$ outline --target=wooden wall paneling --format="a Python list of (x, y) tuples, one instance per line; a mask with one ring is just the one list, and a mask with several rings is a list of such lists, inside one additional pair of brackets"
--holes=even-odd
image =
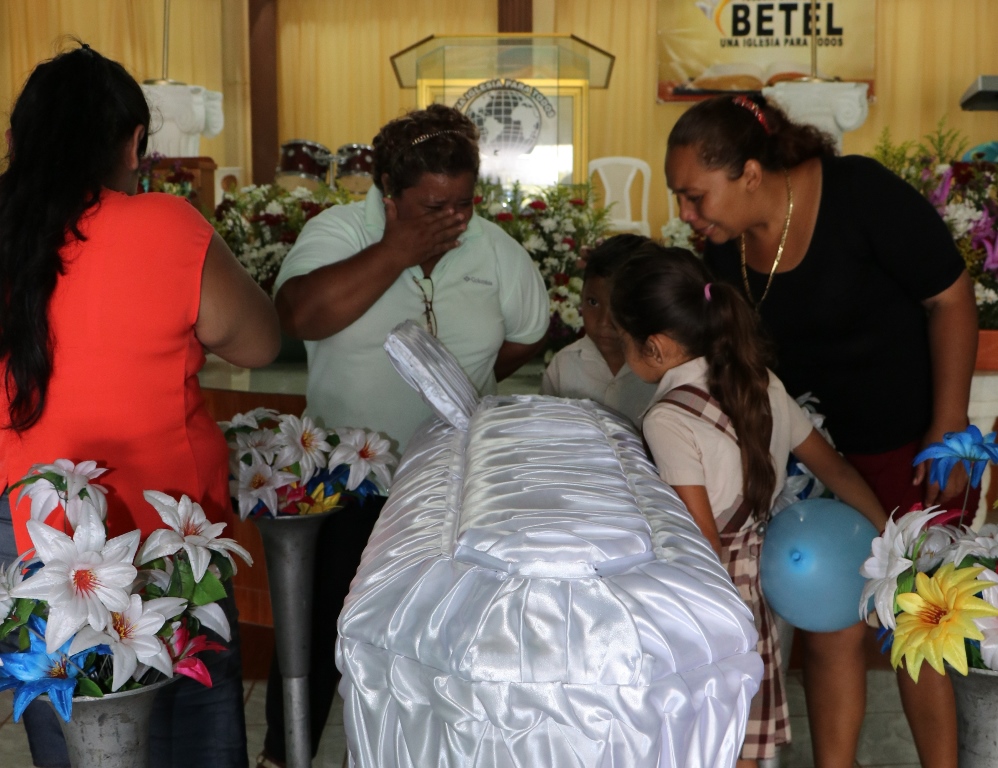
[(533, 31), (533, 0), (498, 0), (498, 31), (509, 33), (528, 33)]
[(252, 128), (252, 178), (254, 185), (273, 183), (280, 145), (278, 135), (277, 46), (277, 15), (276, 0), (249, 0), (251, 122)]

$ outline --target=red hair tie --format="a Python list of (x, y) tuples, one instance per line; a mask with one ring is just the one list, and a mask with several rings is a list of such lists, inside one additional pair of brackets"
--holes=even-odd
[(771, 131), (765, 116), (758, 104), (748, 97), (744, 95), (738, 95), (733, 98), (733, 102), (737, 105), (751, 112), (762, 127), (767, 135), (771, 135)]

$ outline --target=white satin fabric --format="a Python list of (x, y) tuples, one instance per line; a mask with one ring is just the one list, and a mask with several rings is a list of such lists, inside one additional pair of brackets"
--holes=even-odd
[(413, 320), (407, 320), (394, 328), (387, 338), (384, 347), (394, 367), (401, 377), (420, 394), (422, 398), (435, 414), (449, 424), (463, 431), (468, 429), (469, 420), (480, 401), (475, 387), (454, 356), (435, 338)]
[[(369, 767), (637, 768), (641, 766), (734, 766), (741, 745), (749, 703), (762, 674), (752, 617), (707, 543), (672, 490), (663, 484), (646, 458), (640, 439), (620, 416), (591, 403), (538, 396), (485, 397), (469, 415), (466, 430), (433, 418), (414, 436), (394, 480), (391, 495), (370, 540), (339, 621), (336, 662), (343, 673), (344, 718), (352, 764)], [(411, 380), (433, 372), (432, 364)]]

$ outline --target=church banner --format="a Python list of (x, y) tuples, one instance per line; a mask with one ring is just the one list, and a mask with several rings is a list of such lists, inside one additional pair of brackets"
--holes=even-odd
[[(658, 101), (690, 100), (721, 92), (756, 91), (781, 80), (797, 78), (811, 73), (812, 3), (808, 0), (658, 0)], [(818, 77), (863, 82), (873, 85), (876, 3), (869, 0), (826, 0), (814, 3)]]

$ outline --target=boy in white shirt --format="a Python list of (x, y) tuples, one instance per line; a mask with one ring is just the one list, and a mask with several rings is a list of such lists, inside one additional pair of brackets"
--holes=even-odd
[(588, 254), (584, 275), (581, 312), (584, 324), (585, 336), (556, 353), (543, 375), (540, 394), (579, 399), (590, 399), (624, 414), (639, 428), (639, 419), (655, 392), (655, 387), (640, 380), (630, 369), (624, 359), (622, 343), (610, 313), (610, 294), (612, 275), (619, 264), (649, 239), (643, 236), (623, 234), (609, 238)]

